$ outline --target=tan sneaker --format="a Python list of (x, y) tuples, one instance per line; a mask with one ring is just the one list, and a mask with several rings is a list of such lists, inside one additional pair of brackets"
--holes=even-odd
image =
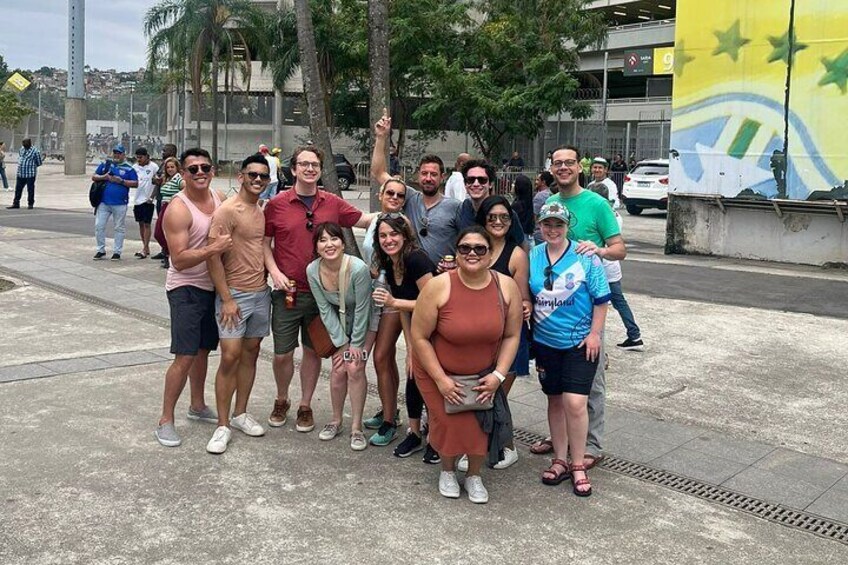
[(268, 419), (268, 424), (272, 427), (283, 427), (287, 421), (287, 414), (290, 408), (291, 404), (289, 400), (279, 401), (281, 400), (275, 400), (274, 407), (270, 416)]
[(312, 409), (308, 407), (298, 407), (296, 422), (296, 430), (299, 432), (311, 432), (315, 427)]

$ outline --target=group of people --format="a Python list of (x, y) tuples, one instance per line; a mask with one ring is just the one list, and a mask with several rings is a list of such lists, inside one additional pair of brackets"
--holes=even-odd
[[(387, 160), (391, 120), (386, 114), (376, 124), (371, 169), (380, 186), (380, 213), (365, 214), (341, 198), (317, 188), (325, 157), (316, 146), (297, 147), (290, 161), (295, 184), (259, 206), (272, 177), (265, 155), (251, 155), (240, 165), (238, 193), (229, 199), (209, 188), (214, 169), (207, 151), (189, 148), (179, 159), (180, 190), (171, 198), (167, 214), (160, 214), (170, 256), (166, 287), (171, 314), (171, 351), (176, 357), (166, 372), (162, 412), (154, 435), (163, 446), (181, 445), (173, 412), (187, 380), (191, 391), (187, 418), (216, 424), (206, 448), (211, 454), (227, 451), (234, 429), (254, 438), (266, 434), (265, 425), (248, 411), (261, 340), (272, 333), (276, 395), (266, 425), (284, 427), (296, 405), (295, 430), (306, 433), (316, 428), (312, 406), (323, 355), (330, 358), (331, 418), (321, 427), (318, 438), (328, 442), (346, 433), (352, 451), (398, 442), (392, 454), (403, 459), (423, 450), (423, 462), (442, 465), (437, 488), (444, 497), (459, 498), (461, 491), (457, 472), (465, 472), (464, 486), (471, 502), (486, 503), (489, 496), (481, 477), (482, 468), (506, 469), (517, 461), (508, 396), (517, 375), (528, 375), (531, 351), (547, 403), (551, 437), (535, 451), (549, 447), (555, 456), (540, 481), (553, 486), (570, 479), (575, 496), (589, 496), (593, 489), (586, 472), (603, 458), (604, 355), (603, 329), (612, 292), (603, 263), (623, 260), (626, 251), (619, 224), (607, 199), (579, 185), (580, 154), (567, 145), (554, 151), (549, 174), (556, 189), (538, 211), (541, 243), (533, 246), (510, 200), (490, 193), (496, 179), (496, 169), (486, 160), (467, 159), (460, 167), (467, 198), (461, 201), (441, 193), (446, 167), (437, 155), (425, 155), (418, 164), (418, 189), (391, 175)], [(373, 357), (381, 408), (371, 418), (364, 415), (367, 386), (364, 365)], [(215, 409), (205, 404), (204, 393), (208, 354), (220, 344), (221, 356), (215, 384)], [(365, 228), (362, 259), (346, 254), (343, 228)], [(294, 352), (302, 342), (301, 395), (295, 406), (288, 391), (294, 375)], [(398, 399), (403, 374), (408, 428), (403, 436)], [(397, 364), (398, 339), (403, 336), (407, 354), (403, 368)], [(344, 404), (350, 401), (350, 422), (344, 422)]]

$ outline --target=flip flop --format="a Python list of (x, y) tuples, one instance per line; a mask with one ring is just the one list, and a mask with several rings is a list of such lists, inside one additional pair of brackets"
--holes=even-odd
[(134, 255), (135, 257), (140, 259), (144, 259), (148, 257), (149, 256), (145, 254), (140, 252), (136, 252)]
[(547, 454), (553, 452), (553, 446), (552, 441), (549, 437), (543, 440), (535, 443), (530, 446), (529, 451), (534, 454), (541, 455)]

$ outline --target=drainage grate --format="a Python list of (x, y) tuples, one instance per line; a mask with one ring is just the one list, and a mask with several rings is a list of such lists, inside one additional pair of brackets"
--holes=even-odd
[[(708, 501), (720, 504), (778, 524), (848, 545), (848, 525), (809, 513), (788, 508), (761, 500), (720, 487), (623, 459), (608, 455), (600, 465), (604, 469), (661, 486)], [(13, 277), (69, 297), (163, 327), (169, 327), (169, 320), (137, 310), (120, 306), (108, 301), (69, 289), (63, 286), (43, 281), (11, 269), (0, 267), (0, 272), (4, 272)], [(542, 435), (519, 428), (514, 428), (514, 440), (527, 445), (545, 439)], [(378, 396), (376, 383), (368, 383), (368, 395), (374, 397)], [(260, 357), (269, 362), (273, 361), (273, 353), (261, 350)], [(326, 379), (329, 375), (326, 370), (321, 372)], [(401, 392), (399, 402), (403, 402), (404, 398)]]
[[(848, 545), (848, 524), (841, 523), (806, 512), (788, 508), (761, 500), (720, 487), (623, 459), (608, 455), (600, 465), (604, 469), (661, 486), (711, 502), (720, 504), (790, 528), (796, 529)], [(517, 428), (514, 431), (514, 439), (519, 442), (528, 445), (544, 439), (543, 435)]]

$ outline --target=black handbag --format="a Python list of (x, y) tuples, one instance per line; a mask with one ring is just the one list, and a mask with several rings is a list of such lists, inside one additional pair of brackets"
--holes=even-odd
[[(95, 181), (90, 185), (89, 196), (90, 205), (95, 209), (95, 214), (98, 206), (101, 204), (106, 186), (106, 181)], [(106, 160), (106, 173), (110, 172), (112, 162), (110, 160)]]

